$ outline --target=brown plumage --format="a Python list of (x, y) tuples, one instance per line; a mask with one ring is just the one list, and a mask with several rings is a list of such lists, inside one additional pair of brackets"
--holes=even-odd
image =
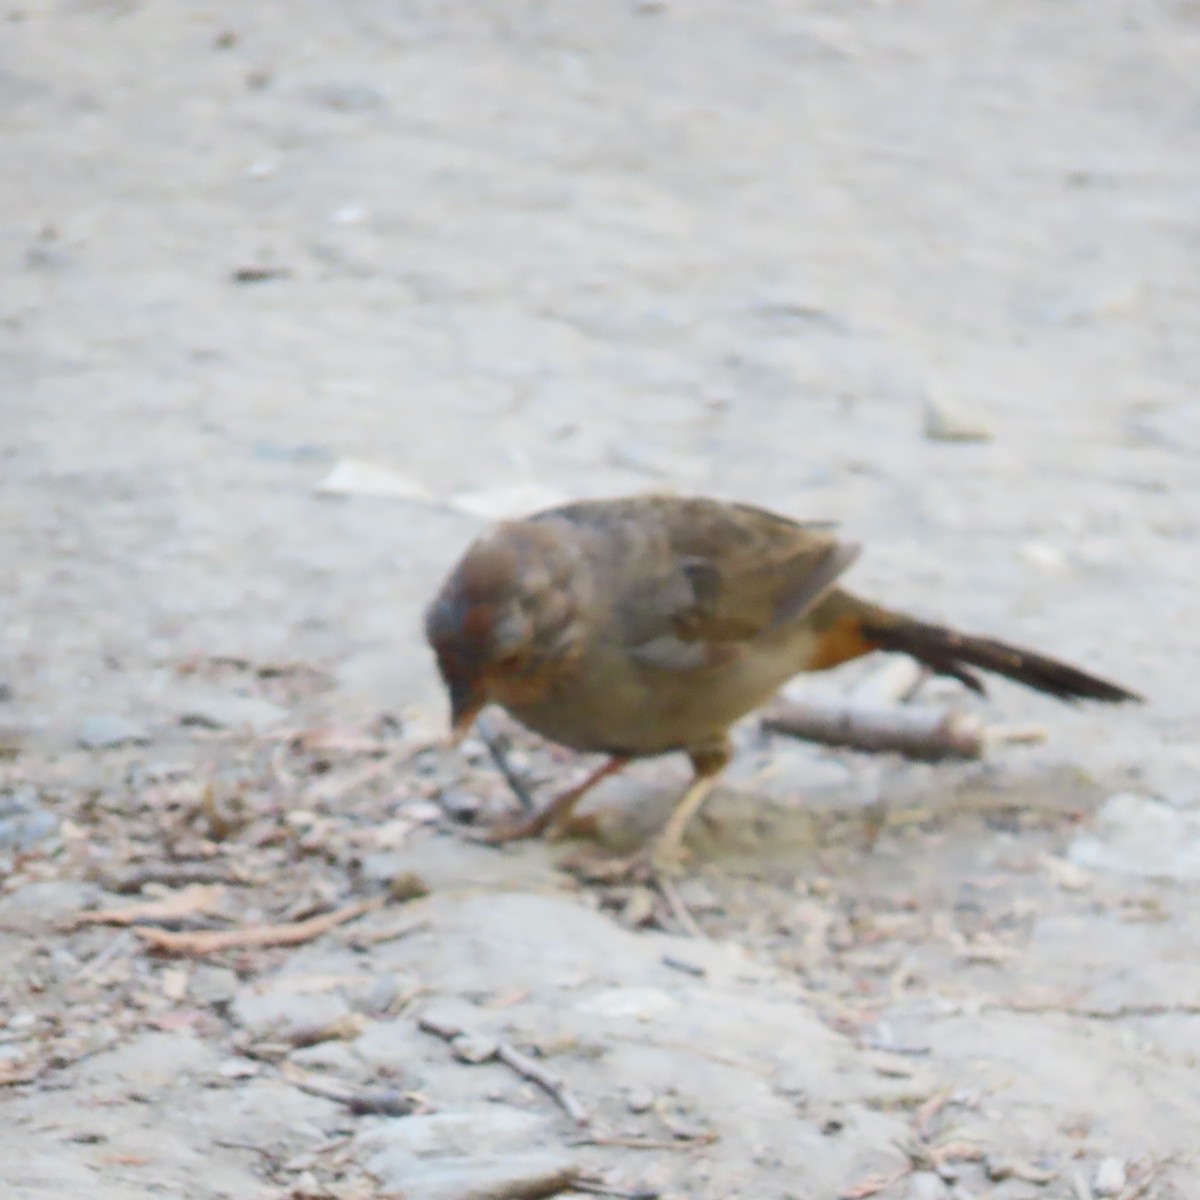
[(996, 673), (1063, 700), (1135, 701), (1136, 694), (1065, 663), (991, 639), (966, 635), (873, 605), (834, 585), (859, 554), (857, 546), (838, 540), (825, 525), (800, 523), (751, 506), (701, 498), (646, 496), (573, 503), (497, 526), (471, 545), (428, 610), (425, 629), (450, 696), (454, 729), (461, 735), (487, 703), (498, 703), (534, 732), (578, 751), (606, 753), (612, 761), (532, 818), (497, 833), (499, 837), (531, 835), (562, 819), (590, 786), (631, 759), (679, 751), (689, 754), (697, 777), (663, 830), (656, 854), (666, 858), (677, 851), (684, 827), (729, 758), (728, 728), (799, 672), (826, 669), (879, 649), (902, 652), (982, 693), (977, 671)]

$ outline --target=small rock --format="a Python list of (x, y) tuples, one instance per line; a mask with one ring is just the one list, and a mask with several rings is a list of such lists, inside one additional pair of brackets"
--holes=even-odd
[(1059, 1175), (1058, 1171), (1029, 1162), (1010, 1157), (990, 1155), (985, 1159), (985, 1173), (987, 1178), (994, 1182), (1013, 1180), (1030, 1183), (1036, 1186), (1043, 1186), (1057, 1179)]
[(30, 932), (53, 926), (96, 904), (98, 889), (93, 885), (70, 880), (48, 880), (26, 884), (7, 894), (0, 897), (0, 927), (8, 926)]
[(245, 988), (236, 996), (230, 1015), (256, 1041), (289, 1041), (306, 1035), (312, 1030), (331, 1026), (350, 1017), (349, 1007), (341, 996), (329, 993), (296, 993), (283, 988), (262, 993)]
[(536, 1150), (535, 1145), (550, 1135), (553, 1127), (549, 1118), (508, 1107), (493, 1106), (485, 1110), (417, 1115), (377, 1125), (360, 1133), (356, 1142), (366, 1157), (366, 1168), (377, 1178), (382, 1191), (398, 1190), (409, 1200), (497, 1200), (501, 1198), (550, 1196), (565, 1189), (578, 1170), (574, 1156), (563, 1150)]
[(655, 1094), (647, 1088), (636, 1087), (630, 1089), (626, 1099), (626, 1106), (629, 1112), (636, 1115), (651, 1111), (655, 1103)]
[(395, 1189), (408, 1200), (510, 1200), (514, 1197), (550, 1197), (565, 1191), (580, 1172), (573, 1157), (562, 1151), (542, 1151), (442, 1164), (428, 1164), (409, 1159), (404, 1161), (398, 1170), (388, 1168), (382, 1156), (371, 1159), (368, 1169), (385, 1189)]
[(1096, 1195), (1101, 1197), (1118, 1195), (1124, 1190), (1127, 1176), (1124, 1163), (1121, 1159), (1114, 1157), (1107, 1157), (1098, 1164), (1093, 1180), (1092, 1188)]
[(213, 729), (246, 729), (256, 732), (262, 732), (282, 722), (287, 716), (286, 710), (271, 702), (261, 698), (230, 694), (215, 694), (197, 701), (191, 701), (180, 715), (181, 724)]
[(194, 967), (190, 976), (188, 986), (188, 996), (192, 1003), (203, 1006), (221, 1007), (230, 1003), (236, 995), (240, 986), (237, 974), (232, 969), (202, 962)]
[(356, 997), (356, 1007), (365, 1013), (378, 1016), (389, 1014), (395, 1006), (413, 993), (415, 988), (411, 980), (406, 981), (404, 977), (394, 974), (386, 974), (378, 977), (372, 981), (367, 989)]
[(549, 1117), (508, 1106), (493, 1105), (475, 1110), (421, 1114), (399, 1123), (392, 1123), (363, 1131), (356, 1141), (369, 1152), (425, 1160), (497, 1156), (513, 1150), (522, 1151), (532, 1148), (542, 1138), (552, 1133), (553, 1123)]
[(252, 1078), (260, 1074), (262, 1068), (260, 1064), (250, 1059), (238, 1057), (225, 1060), (220, 1065), (217, 1072), (220, 1077), (230, 1079), (239, 1079)]
[(8, 796), (0, 795), (0, 850), (26, 851), (52, 836), (58, 830), (60, 822), (58, 817), (41, 806), (37, 793), (31, 788), (23, 788), (18, 793)]
[(471, 824), (476, 820), (482, 807), (482, 801), (478, 795), (458, 788), (446, 788), (439, 793), (438, 802), (445, 815), (454, 821), (465, 824)]
[(906, 1200), (945, 1200), (949, 1193), (945, 1183), (935, 1172), (920, 1171), (913, 1174), (909, 1179), (905, 1194)]
[(410, 901), (424, 897), (430, 894), (431, 890), (429, 886), (421, 876), (415, 871), (404, 871), (395, 876), (390, 882), (388, 888), (390, 898), (401, 903)]
[(149, 734), (139, 722), (114, 714), (95, 714), (84, 719), (77, 735), (77, 743), (84, 749), (107, 749), (127, 745), (144, 745), (150, 742)]
[(951, 442), (989, 442), (993, 436), (990, 426), (982, 415), (952, 402), (930, 396), (926, 401), (924, 432), (928, 440)]

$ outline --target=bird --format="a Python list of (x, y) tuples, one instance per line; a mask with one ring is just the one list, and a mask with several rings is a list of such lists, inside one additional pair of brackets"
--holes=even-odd
[(638, 852), (641, 862), (665, 869), (679, 865), (685, 830), (731, 758), (730, 728), (799, 673), (826, 670), (876, 651), (899, 652), (981, 694), (986, 690), (977, 672), (997, 674), (1063, 701), (1139, 701), (1137, 693), (1059, 660), (993, 638), (966, 634), (865, 600), (839, 586), (839, 579), (861, 554), (858, 544), (839, 538), (829, 523), (795, 520), (749, 504), (699, 497), (652, 494), (571, 502), (492, 526), (469, 546), (425, 612), (425, 632), (449, 698), (452, 739), (461, 740), (487, 705), (496, 704), (541, 737), (575, 751), (607, 755), (605, 763), (539, 810), (493, 827), (488, 840), (500, 842), (563, 828), (583, 795), (633, 760), (681, 752), (689, 758), (694, 776), (656, 837)]

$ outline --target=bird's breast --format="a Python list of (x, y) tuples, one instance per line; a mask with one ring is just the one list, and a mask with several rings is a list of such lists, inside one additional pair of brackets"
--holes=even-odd
[(731, 725), (767, 701), (795, 672), (806, 669), (815, 655), (815, 636), (793, 628), (786, 640), (766, 639), (717, 646), (714, 652), (697, 657), (693, 665), (663, 664), (632, 655), (627, 647), (596, 647), (559, 678), (549, 681), (543, 690), (500, 689), (492, 697), (535, 733), (580, 752), (650, 756), (701, 745), (721, 737)]

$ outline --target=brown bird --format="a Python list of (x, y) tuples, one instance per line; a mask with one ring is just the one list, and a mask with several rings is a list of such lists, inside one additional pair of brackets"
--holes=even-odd
[(643, 496), (572, 503), (494, 527), (467, 550), (427, 612), (425, 629), (449, 694), (454, 737), (462, 737), (486, 704), (497, 703), (534, 732), (576, 751), (608, 754), (609, 761), (536, 814), (493, 831), (494, 840), (533, 835), (565, 820), (584, 793), (632, 759), (682, 751), (691, 759), (695, 777), (663, 828), (649, 856), (658, 865), (678, 856), (685, 828), (730, 758), (729, 728), (799, 672), (823, 670), (877, 650), (898, 651), (982, 694), (975, 668), (1001, 675), (1062, 700), (1136, 701), (1136, 694), (1057, 660), (997, 641), (925, 623), (859, 598), (834, 584), (860, 553), (856, 545), (839, 540), (824, 525), (798, 522), (755, 507), (703, 498)]

